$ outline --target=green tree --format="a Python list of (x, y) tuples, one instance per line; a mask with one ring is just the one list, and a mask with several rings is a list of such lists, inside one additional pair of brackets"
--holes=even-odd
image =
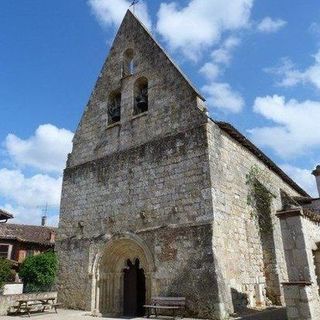
[(22, 264), (20, 270), (19, 275), (22, 279), (24, 283), (25, 287), (25, 292), (37, 292), (50, 291), (55, 281), (57, 269), (57, 258), (54, 252), (47, 252), (38, 255), (27, 257)]
[(5, 282), (7, 282), (12, 281), (13, 275), (13, 273), (11, 269), (11, 263), (7, 260), (3, 258), (0, 258), (0, 289), (2, 288)]

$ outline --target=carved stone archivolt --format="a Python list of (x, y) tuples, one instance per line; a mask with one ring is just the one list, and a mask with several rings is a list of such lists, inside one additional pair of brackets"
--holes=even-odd
[(154, 264), (152, 255), (149, 249), (144, 243), (140, 237), (132, 234), (117, 235), (109, 240), (95, 261), (93, 269), (92, 309), (93, 314), (98, 314), (118, 316), (123, 314), (123, 294), (124, 272), (128, 259), (133, 261), (139, 258), (140, 266), (144, 271), (146, 283), (146, 302), (149, 303), (151, 298), (151, 281), (154, 268)]

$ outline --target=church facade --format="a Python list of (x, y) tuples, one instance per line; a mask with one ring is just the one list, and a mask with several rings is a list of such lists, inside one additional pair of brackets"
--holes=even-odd
[(242, 307), (263, 307), (269, 304), (284, 304), (282, 283), (288, 278), (279, 219), (275, 215), (282, 207), (283, 193), (295, 197), (309, 197), (306, 193), (266, 156), (231, 125), (212, 120), (207, 115), (204, 99), (133, 14), (128, 11), (121, 25), (75, 134), (72, 152), (69, 156), (64, 174), (59, 229), (56, 247), (59, 258), (59, 299), (66, 307), (90, 310), (95, 314), (136, 316), (143, 314), (142, 304), (149, 303), (152, 296), (186, 296), (188, 315), (220, 319)]

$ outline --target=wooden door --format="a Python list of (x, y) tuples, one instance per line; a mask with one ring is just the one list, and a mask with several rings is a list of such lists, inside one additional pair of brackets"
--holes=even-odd
[(139, 261), (137, 258), (134, 265), (129, 259), (127, 262), (127, 268), (123, 269), (124, 275), (124, 307), (123, 314), (128, 317), (143, 316), (144, 314), (144, 310), (143, 306), (145, 303), (145, 295), (146, 291), (145, 284), (145, 279), (144, 270), (139, 268)]

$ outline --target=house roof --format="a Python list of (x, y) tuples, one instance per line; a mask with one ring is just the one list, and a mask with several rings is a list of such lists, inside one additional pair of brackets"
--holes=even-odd
[(257, 147), (249, 140), (235, 128), (231, 124), (224, 122), (214, 121), (212, 118), (211, 120), (215, 123), (224, 131), (246, 148), (252, 153), (260, 160), (271, 170), (277, 174), (285, 182), (289, 185), (295, 190), (302, 196), (310, 198), (309, 194), (305, 191), (295, 182), (267, 156)]
[(316, 222), (320, 222), (320, 211), (314, 208), (303, 208), (303, 213), (312, 220)]
[(0, 220), (5, 220), (12, 219), (13, 217), (13, 215), (6, 211), (2, 209), (0, 209)]
[(52, 238), (52, 232), (55, 233), (58, 228), (39, 226), (30, 225), (16, 224), (10, 224), (6, 223), (0, 225), (0, 240), (6, 239), (7, 240), (16, 240), (22, 242), (30, 243), (34, 243), (44, 245), (53, 246), (55, 241), (50, 241)]

